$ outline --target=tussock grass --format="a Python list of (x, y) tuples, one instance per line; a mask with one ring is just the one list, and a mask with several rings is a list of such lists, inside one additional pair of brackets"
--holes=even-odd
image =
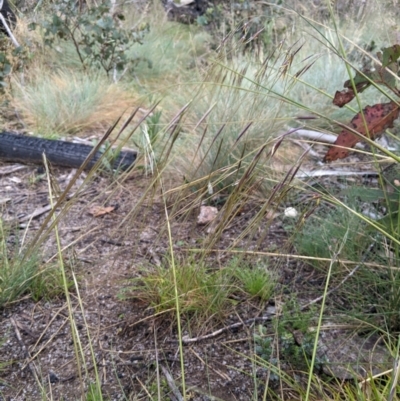
[[(11, 237), (9, 231), (2, 220), (0, 218), (0, 309), (18, 301), (24, 296), (32, 297), (36, 301), (43, 298), (49, 299), (63, 295), (63, 281), (59, 270), (57, 264), (47, 265), (42, 264), (37, 253), (33, 253), (29, 257), (25, 257), (26, 247), (23, 248), (18, 245), (10, 246), (9, 241)], [(67, 282), (67, 289), (71, 286), (71, 282)], [(19, 239), (14, 237), (15, 242)]]
[[(143, 83), (151, 88), (155, 84), (160, 85), (159, 89), (162, 94), (163, 87), (167, 90), (166, 94), (171, 93), (170, 83), (184, 83), (186, 79), (191, 77), (197, 79), (198, 70), (201, 66), (201, 60), (206, 61), (207, 55), (210, 51), (209, 48), (210, 36), (205, 32), (190, 26), (183, 26), (179, 23), (167, 22), (156, 25), (143, 40), (143, 44), (135, 44), (132, 50), (133, 54), (142, 61), (135, 68), (134, 74), (139, 83)], [(168, 81), (168, 79), (176, 78), (178, 82)], [(164, 82), (160, 81), (163, 77)]]
[[(266, 150), (257, 167), (258, 172), (263, 174), (264, 193), (269, 190), (299, 158), (303, 150), (287, 140), (280, 144), (277, 152), (271, 158), (268, 153), (275, 143), (277, 137), (293, 128), (305, 124), (295, 119), (302, 115), (317, 115), (317, 119), (306, 122), (306, 127), (322, 130), (338, 130), (332, 120), (348, 122), (353, 114), (358, 102), (354, 101), (347, 107), (339, 109), (331, 103), (333, 95), (349, 76), (339, 48), (339, 41), (333, 28), (298, 18), (298, 29), (303, 35), (301, 39), (294, 33), (288, 42), (261, 61), (242, 53), (242, 49), (228, 40), (221, 49), (213, 67), (209, 70), (202, 85), (193, 88), (188, 85), (186, 99), (191, 99), (187, 119), (181, 122), (181, 128), (185, 133), (177, 150), (178, 157), (174, 163), (180, 175), (190, 182), (197, 182), (195, 188), (208, 186), (216, 193), (237, 183), (258, 150), (265, 146)], [(367, 53), (357, 46), (376, 40), (376, 32), (371, 31), (370, 26), (373, 21), (367, 20), (358, 26), (344, 25), (341, 33), (352, 65), (360, 67)], [(364, 105), (383, 100), (384, 94), (373, 90), (366, 93)], [(185, 86), (178, 94), (185, 97)], [(379, 43), (384, 43), (383, 37)]]
[(96, 74), (86, 74), (66, 70), (47, 75), (38, 72), (31, 76), (29, 83), (24, 84), (19, 81), (15, 82), (15, 92), (13, 103), (27, 126), (37, 134), (45, 136), (57, 136), (69, 134), (75, 134), (79, 132), (98, 130), (111, 125), (121, 114), (125, 110), (134, 106), (137, 100), (133, 94), (126, 91), (121, 86), (108, 83), (104, 77)]
[[(187, 318), (194, 318), (200, 324), (212, 317), (220, 319), (233, 311), (236, 303), (232, 301), (232, 295), (240, 293), (246, 297), (253, 297), (265, 302), (272, 298), (276, 283), (276, 276), (264, 266), (259, 265), (252, 267), (244, 263), (237, 262), (231, 267), (224, 269), (211, 269), (202, 263), (187, 260), (176, 262), (175, 270), (179, 307), (180, 313)], [(129, 292), (133, 297), (141, 300), (155, 308), (156, 313), (164, 312), (175, 313), (175, 289), (172, 268), (166, 264), (155, 268), (143, 270), (141, 278), (135, 279)]]
[(160, 3), (153, 3), (148, 12), (139, 17), (135, 8), (127, 9), (127, 24), (134, 27), (138, 24), (149, 23), (150, 31), (144, 38), (141, 44), (134, 44), (131, 49), (132, 53), (139, 61), (129, 78), (145, 93), (154, 94), (165, 96), (175, 104), (174, 99), (181, 90), (178, 86), (192, 80), (198, 82), (200, 70), (206, 65), (212, 40), (212, 36), (199, 27), (181, 24), (173, 21), (169, 21)]
[(243, 288), (246, 293), (254, 298), (258, 298), (262, 301), (267, 301), (271, 299), (273, 295), (276, 284), (276, 275), (265, 265), (261, 264), (257, 264), (253, 267), (249, 266), (242, 266), (240, 264), (233, 268), (233, 274), (239, 281), (239, 286)]
[(18, 299), (29, 291), (36, 275), (39, 271), (39, 265), (36, 257), (33, 257), (21, 263), (20, 259), (22, 259), (18, 254), (11, 258), (7, 247), (7, 235), (4, 229), (3, 223), (1, 221), (1, 248), (0, 261), (1, 265), (0, 288), (0, 308)]
[[(225, 279), (220, 272), (207, 271), (207, 268), (203, 265), (198, 265), (190, 263), (180, 263), (175, 266), (176, 277), (179, 307), (181, 314), (188, 316), (192, 314), (198, 318), (203, 319), (212, 316), (216, 313), (221, 316), (224, 315), (231, 305), (229, 301), (229, 296), (232, 291), (232, 283)], [(175, 304), (174, 282), (172, 269), (165, 266), (160, 266), (151, 271), (145, 272), (142, 278), (138, 280), (138, 286), (133, 287), (134, 291), (133, 296), (138, 298), (153, 306), (157, 312), (174, 310)]]

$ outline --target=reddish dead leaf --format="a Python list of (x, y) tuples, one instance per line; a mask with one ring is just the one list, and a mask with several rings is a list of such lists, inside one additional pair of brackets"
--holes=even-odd
[(115, 210), (115, 206), (111, 206), (107, 207), (93, 205), (90, 209), (89, 212), (89, 214), (93, 215), (95, 217), (99, 217), (110, 213)]
[[(333, 100), (333, 104), (339, 107), (342, 107), (354, 99), (355, 95), (352, 85), (350, 81), (346, 81), (344, 85), (345, 89), (341, 91), (337, 91)], [(364, 81), (356, 83), (355, 81), (356, 93), (360, 93), (366, 89), (370, 84), (369, 82), (364, 80)]]
[(354, 91), (351, 89), (347, 89), (340, 91), (336, 91), (335, 96), (333, 100), (333, 104), (339, 107), (343, 107), (343, 106), (351, 101), (355, 96)]
[[(366, 123), (368, 129), (366, 129), (362, 115), (362, 113), (358, 113), (351, 121), (350, 126), (361, 134), (367, 136), (368, 131), (371, 139), (376, 139), (386, 128), (393, 127), (393, 121), (399, 117), (399, 107), (393, 102), (389, 103), (379, 104), (372, 106), (367, 106), (363, 111)], [(349, 148), (353, 148), (360, 140), (358, 136), (349, 131), (344, 129), (337, 138), (333, 146), (328, 150), (323, 161), (328, 162), (347, 157), (349, 152)]]

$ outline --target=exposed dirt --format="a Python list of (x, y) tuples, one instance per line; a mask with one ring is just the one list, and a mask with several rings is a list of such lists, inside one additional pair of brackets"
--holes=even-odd
[[(92, 345), (104, 395), (108, 399), (149, 399), (148, 391), (157, 396), (157, 364), (160, 372), (162, 399), (175, 399), (165, 375), (170, 372), (173, 381), (179, 388), (181, 371), (176, 325), (164, 316), (154, 316), (154, 311), (137, 300), (121, 300), (121, 290), (128, 286), (127, 279), (138, 276), (138, 267), (159, 263), (168, 251), (168, 243), (165, 228), (165, 212), (163, 204), (153, 195), (137, 207), (150, 182), (145, 177), (136, 175), (121, 183), (114, 183), (112, 178), (98, 177), (84, 189), (58, 226), (62, 247), (69, 247), (64, 251), (66, 267), (79, 277), (79, 294), (82, 301), (80, 305), (76, 291), (71, 293), (71, 302), (77, 330), (86, 359), (80, 372), (77, 367), (67, 304), (63, 298), (35, 302), (26, 299), (2, 311), (0, 326), (0, 362), (7, 364), (0, 369), (0, 394), (4, 400), (40, 400), (44, 391), (51, 399), (76, 400), (89, 391), (80, 384), (94, 381), (95, 373), (89, 344)], [(254, 345), (251, 324), (222, 332), (222, 334), (208, 340), (184, 346), (185, 379), (193, 400), (221, 399), (226, 400), (251, 400), (255, 390), (253, 376), (263, 377), (267, 371), (253, 367), (251, 359)], [(11, 238), (19, 242), (26, 233), (26, 241), (34, 236), (47, 214), (24, 221), (35, 210), (49, 204), (48, 185), (44, 177), (38, 180), (41, 171), (36, 167), (25, 167), (20, 171), (2, 176), (0, 180), (4, 220), (15, 224)], [(238, 304), (236, 313), (226, 317), (224, 321), (211, 321), (197, 328), (195, 322), (184, 323), (184, 335), (199, 336), (228, 325), (264, 315), (271, 306), (246, 303)], [(207, 229), (197, 225), (195, 213), (182, 220), (178, 213), (171, 221), (172, 236), (176, 245), (174, 250), (177, 254), (207, 237)], [(279, 245), (285, 233), (277, 222), (270, 231), (238, 244), (251, 249), (261, 240), (261, 249)], [(236, 238), (255, 211), (249, 210), (241, 213), (224, 233), (218, 246), (222, 249)], [(54, 230), (42, 246), (45, 262), (52, 258), (58, 260)], [(56, 169), (53, 175), (62, 190), (74, 174), (68, 169)], [(97, 218), (90, 214), (94, 205), (110, 207), (111, 212)], [(284, 282), (295, 275), (289, 262), (281, 271)], [(217, 253), (210, 259), (217, 268), (225, 256)]]

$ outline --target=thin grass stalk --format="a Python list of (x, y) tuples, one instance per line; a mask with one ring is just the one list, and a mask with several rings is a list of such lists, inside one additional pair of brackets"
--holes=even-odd
[[(223, 131), (226, 125), (224, 123), (214, 136), (214, 137), (210, 145), (203, 156), (198, 165), (193, 175), (195, 176), (197, 173), (201, 165), (203, 164), (212, 148), (213, 144), (215, 143), (217, 139)], [(204, 134), (201, 138), (197, 147), (196, 151), (196, 155), (197, 155), (201, 147), (201, 145), (204, 139), (206, 132), (204, 132)], [(214, 158), (214, 161), (212, 166), (213, 167), (216, 161), (216, 158)], [(219, 153), (219, 148), (217, 151), (217, 156)], [(221, 141), (220, 145), (221, 147), (222, 139)], [(212, 172), (212, 167), (211, 169)]]
[[(155, 166), (155, 170), (156, 174), (155, 176), (136, 204), (135, 208), (130, 211), (124, 218), (118, 226), (118, 228), (123, 227), (130, 218), (134, 218), (136, 214), (135, 210), (138, 210), (140, 205), (142, 205), (147, 198), (148, 194), (151, 192), (155, 193), (157, 186), (161, 179), (164, 172), (167, 167), (168, 158), (172, 150), (174, 144), (177, 138), (178, 133), (175, 133), (179, 124), (175, 123), (182, 117), (181, 114), (186, 110), (187, 106), (184, 106), (174, 118), (175, 124), (170, 124), (168, 128), (172, 128), (172, 131), (170, 135), (171, 141), (169, 147), (165, 146), (162, 153), (166, 152), (166, 155), (163, 155), (163, 160), (159, 161)], [(167, 191), (163, 190), (163, 195), (166, 199), (167, 194), (171, 193), (171, 191)]]
[(174, 256), (173, 244), (172, 239), (172, 235), (166, 203), (164, 198), (164, 206), (166, 217), (167, 225), (169, 240), (169, 244), (171, 256), (171, 267), (173, 274), (174, 284), (175, 304), (177, 317), (178, 335), (179, 346), (180, 358), (181, 371), (182, 379), (182, 389), (184, 400), (186, 400), (186, 392), (185, 373), (184, 358), (182, 336), (182, 329), (180, 316), (179, 293), (178, 295), (177, 277), (176, 268)]
[[(95, 401), (103, 401), (103, 397), (102, 393), (100, 376), (98, 371), (96, 358), (92, 343), (88, 324), (87, 323), (84, 309), (81, 296), (79, 290), (78, 282), (73, 271), (72, 273), (73, 279), (75, 287), (77, 298), (82, 315), (82, 317), (86, 331), (87, 338), (92, 360), (94, 372), (95, 372), (95, 382), (97, 391), (97, 395), (101, 398)], [(82, 351), (82, 356), (84, 360), (83, 349)], [(87, 368), (85, 373), (88, 373)], [(86, 363), (85, 366), (86, 369)]]
[[(278, 194), (283, 192), (285, 187), (289, 186), (295, 176), (297, 172), (300, 167), (301, 161), (305, 156), (307, 152), (304, 152), (301, 156), (297, 165), (293, 165), (286, 174), (282, 181), (277, 184), (273, 189), (268, 199), (263, 205), (259, 211), (249, 222), (246, 227), (235, 240), (231, 248), (233, 248), (242, 240), (253, 231), (253, 227), (257, 228), (259, 226), (257, 224), (267, 211), (268, 207), (272, 205), (277, 195)], [(265, 234), (260, 236), (259, 240), (256, 242), (259, 247), (267, 234), (267, 230), (265, 228), (264, 232)], [(281, 141), (279, 141), (276, 145), (273, 150), (274, 153), (280, 145)], [(278, 201), (283, 198), (284, 195), (281, 195)]]
[(196, 124), (193, 130), (194, 132), (197, 129), (208, 116), (216, 105), (218, 103), (214, 102), (204, 114), (199, 120)]
[(191, 103), (192, 102), (189, 102), (183, 106), (176, 114), (171, 120), (167, 127), (166, 126), (166, 131), (171, 130), (170, 135), (172, 137), (179, 124), (181, 121), (182, 117), (184, 114), (188, 109)]
[(75, 324), (75, 320), (73, 315), (73, 311), (68, 286), (68, 281), (66, 275), (64, 263), (62, 254), (61, 249), (61, 243), (59, 235), (58, 230), (55, 213), (55, 205), (53, 201), (53, 193), (51, 181), (52, 181), (48, 164), (45, 155), (43, 155), (43, 159), (47, 178), (48, 185), (49, 199), (53, 212), (49, 214), (53, 220), (55, 236), (59, 259), (60, 268), (62, 276), (66, 301), (68, 308), (68, 315), (70, 323), (72, 338), (73, 338), (74, 350), (78, 371), (78, 375), (80, 379), (81, 393), (84, 394), (83, 379), (82, 374), (82, 370), (80, 362), (81, 361), (80, 357), (79, 350), (81, 350), (81, 355), (83, 355), (82, 349), (77, 328)]
[(328, 292), (329, 285), (332, 274), (333, 267), (336, 262), (346, 243), (349, 231), (348, 228), (339, 246), (339, 248), (333, 255), (328, 269), (324, 291), (320, 311), (315, 337), (312, 356), (311, 363), (309, 369), (309, 373), (305, 401), (308, 401), (310, 396), (311, 386), (313, 375), (314, 368), (317, 355), (318, 341), (321, 329), (326, 300)]
[(372, 220), (362, 214), (357, 212), (353, 209), (342, 202), (337, 198), (331, 195), (330, 196), (330, 197), (325, 195), (321, 193), (321, 198), (326, 200), (331, 203), (335, 204), (335, 205), (343, 207), (347, 210), (367, 223), (375, 229), (386, 237), (388, 238), (395, 243), (395, 244), (400, 245), (400, 239), (399, 239), (395, 237), (391, 234), (386, 231), (376, 223)]
[(250, 175), (252, 174), (256, 164), (258, 163), (266, 145), (263, 145), (258, 151), (244, 173), (239, 182), (229, 196), (220, 213), (221, 213), (223, 217), (214, 234), (207, 243), (207, 248), (213, 247), (220, 238), (225, 228), (230, 224), (240, 211), (237, 206), (241, 201), (245, 201), (244, 197), (247, 195), (244, 187), (245, 185), (250, 187), (251, 182), (255, 176)]
[(393, 369), (393, 373), (391, 378), (390, 389), (388, 399), (388, 401), (393, 401), (394, 398), (396, 394), (396, 389), (397, 389), (400, 372), (400, 358), (399, 354), (400, 348), (400, 336), (398, 336), (396, 351), (396, 355), (394, 360)]
[(155, 349), (155, 353), (156, 371), (157, 389), (157, 393), (158, 401), (162, 401), (161, 396), (161, 387), (160, 370), (159, 359), (158, 348), (157, 333), (157, 329), (153, 326), (154, 341)]
[(182, 379), (182, 387), (183, 399), (186, 401), (186, 391), (185, 374), (184, 355), (183, 351), (182, 330), (180, 312), (180, 307), (178, 290), (177, 279), (177, 274), (175, 261), (171, 227), (164, 189), (162, 179), (159, 173), (160, 181), (160, 186), (162, 194), (165, 214), (166, 218), (166, 222), (168, 235), (171, 264), (171, 269), (173, 273), (175, 303), (178, 333), (178, 338), (180, 358), (180, 364)]

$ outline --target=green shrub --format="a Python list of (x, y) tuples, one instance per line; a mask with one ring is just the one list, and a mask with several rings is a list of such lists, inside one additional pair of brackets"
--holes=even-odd
[[(55, 47), (56, 40), (72, 42), (84, 70), (90, 65), (104, 70), (109, 77), (112, 71), (115, 80), (126, 72), (127, 68), (132, 68), (139, 61), (136, 57), (131, 57), (128, 51), (134, 43), (140, 43), (149, 28), (146, 23), (137, 29), (131, 30), (124, 29), (121, 22), (124, 18), (123, 14), (114, 12), (112, 4), (108, 1), (82, 8), (75, 0), (63, 0), (52, 4), (50, 12), (51, 18), (40, 23), (44, 30), (45, 44), (51, 47)], [(35, 29), (37, 24), (33, 23), (30, 28)]]

